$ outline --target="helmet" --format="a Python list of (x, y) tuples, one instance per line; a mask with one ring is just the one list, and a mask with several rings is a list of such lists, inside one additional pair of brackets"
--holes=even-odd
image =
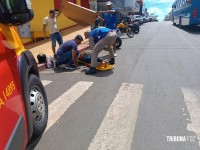
[(112, 5), (112, 2), (111, 1), (107, 1), (106, 4), (107, 6)]
[(46, 55), (42, 53), (41, 53), (37, 55), (38, 62), (41, 63), (46, 63)]

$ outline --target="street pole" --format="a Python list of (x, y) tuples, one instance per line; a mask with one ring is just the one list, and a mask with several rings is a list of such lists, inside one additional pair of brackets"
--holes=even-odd
[(97, 11), (97, 0), (88, 0), (90, 5), (90, 9), (94, 11)]
[[(97, 10), (97, 0), (88, 0), (90, 5), (90, 9), (96, 12)], [(91, 24), (91, 31), (93, 27), (93, 24)]]

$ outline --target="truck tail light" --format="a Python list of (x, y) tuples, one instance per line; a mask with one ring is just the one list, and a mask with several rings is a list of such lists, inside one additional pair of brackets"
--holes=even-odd
[(196, 8), (194, 9), (192, 14), (193, 18), (196, 18), (197, 16), (197, 9)]

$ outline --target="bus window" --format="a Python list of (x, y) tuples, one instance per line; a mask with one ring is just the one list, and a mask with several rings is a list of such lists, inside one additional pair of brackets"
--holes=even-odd
[(187, 2), (186, 0), (187, 4), (192, 4), (192, 0), (187, 0)]

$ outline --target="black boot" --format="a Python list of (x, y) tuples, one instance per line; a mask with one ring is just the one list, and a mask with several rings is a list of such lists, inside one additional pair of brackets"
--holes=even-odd
[(98, 71), (96, 71), (96, 67), (90, 67), (90, 69), (84, 72), (86, 73), (84, 74), (88, 74), (86, 75), (90, 74), (94, 74)]
[(115, 58), (111, 58), (111, 60), (109, 62), (110, 65), (114, 65), (115, 63)]

